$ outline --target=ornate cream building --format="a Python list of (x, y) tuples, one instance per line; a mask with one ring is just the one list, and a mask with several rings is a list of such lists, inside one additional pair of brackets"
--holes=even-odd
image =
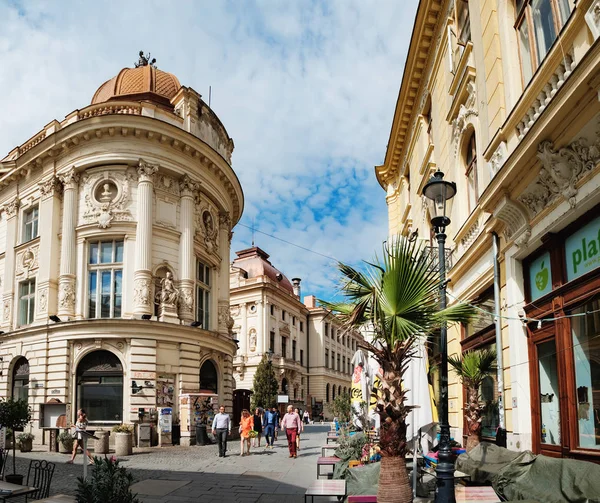
[(181, 85), (175, 76), (154, 67), (142, 54), (136, 68), (125, 68), (97, 89), (90, 105), (70, 113), (61, 122), (54, 120), (22, 145), (13, 149), (0, 163), (0, 271), (2, 304), (0, 346), (0, 396), (27, 397), (34, 413), (34, 429), (52, 424), (61, 411), (73, 420), (76, 407), (86, 407), (91, 423), (98, 426), (138, 420), (138, 412), (172, 405), (177, 415), (179, 396), (186, 391), (211, 390), (229, 407), (232, 399), (232, 363), (236, 345), (232, 339), (229, 309), (229, 260), (231, 231), (243, 209), (243, 191), (230, 163), (234, 143), (215, 114), (193, 89)]
[(238, 340), (239, 348), (234, 360), (235, 395), (252, 390), (256, 368), (264, 356), (270, 356), (279, 384), (279, 394), (289, 396), (290, 402), (302, 408), (306, 407), (314, 414), (324, 409), (325, 416), (329, 417), (328, 404), (341, 392), (349, 392), (351, 375), (353, 370), (351, 360), (361, 336), (357, 334), (341, 336), (340, 322), (328, 311), (318, 306), (315, 296), (308, 296), (301, 302), (301, 278), (289, 279), (271, 264), (268, 254), (257, 246), (238, 252), (231, 269), (231, 313), (234, 320), (233, 330)]
[[(458, 0), (422, 0), (419, 5), (384, 162), (376, 168), (376, 175), (387, 196), (390, 234), (415, 235), (436, 246), (421, 192), (434, 170), (443, 170), (446, 179), (457, 182), (457, 191), (448, 234), (449, 300), (475, 301), (489, 312), (471, 325), (453, 329), (449, 335), (449, 353), (499, 345), (503, 371), (483, 385), (481, 392), (486, 411), (483, 435), (493, 439), (497, 425), (503, 421), (508, 432), (508, 448), (600, 461), (600, 298), (600, 100), (600, 2), (596, 0), (494, 0), (482, 2)], [(455, 438), (463, 436), (463, 389), (451, 371), (449, 389), (450, 421)], [(496, 260), (499, 275), (493, 275)]]

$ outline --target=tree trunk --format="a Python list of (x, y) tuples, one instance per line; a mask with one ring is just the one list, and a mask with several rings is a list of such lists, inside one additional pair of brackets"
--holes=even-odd
[(383, 456), (381, 462), (377, 498), (378, 503), (411, 503), (413, 500), (412, 490), (409, 480), (406, 468), (404, 457), (397, 457)]
[(467, 424), (467, 436), (466, 451), (469, 452), (481, 442), (481, 437), (482, 427), (481, 423), (482, 419), (482, 408), (479, 402), (479, 391), (478, 387), (470, 386), (467, 389), (467, 401), (465, 413)]

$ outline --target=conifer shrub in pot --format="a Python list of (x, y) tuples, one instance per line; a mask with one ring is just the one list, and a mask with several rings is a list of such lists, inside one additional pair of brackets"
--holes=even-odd
[(76, 496), (77, 503), (96, 503), (100, 502), (121, 503), (141, 503), (136, 495), (132, 493), (130, 487), (133, 481), (133, 476), (123, 467), (119, 466), (119, 462), (114, 456), (109, 459), (105, 455), (104, 459), (98, 457), (94, 457), (94, 465), (92, 469), (92, 474), (85, 481), (82, 477), (78, 477), (78, 486)]
[(112, 430), (115, 435), (115, 454), (118, 456), (126, 456), (134, 454), (132, 448), (133, 448), (132, 441), (133, 425), (122, 424), (114, 426)]
[(59, 453), (71, 453), (73, 449), (74, 440), (72, 434), (67, 431), (63, 431), (58, 435)]
[(16, 444), (14, 431), (22, 429), (30, 423), (31, 419), (31, 409), (29, 408), (27, 400), (20, 399), (16, 400), (10, 398), (8, 399), (0, 399), (0, 426), (9, 428), (12, 433), (12, 474), (5, 475), (5, 480), (11, 483), (22, 484), (24, 475), (16, 473)]
[(31, 452), (33, 447), (33, 441), (35, 437), (32, 433), (22, 433), (17, 436), (17, 440), (19, 448), (21, 452)]

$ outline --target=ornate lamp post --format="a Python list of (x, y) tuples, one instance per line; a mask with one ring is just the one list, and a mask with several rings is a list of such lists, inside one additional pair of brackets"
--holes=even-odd
[[(454, 460), (450, 445), (450, 429), (448, 417), (448, 366), (447, 325), (443, 323), (440, 330), (441, 360), (440, 372), (441, 376), (441, 393), (440, 442), (438, 454), (437, 474), (436, 503), (455, 503), (454, 472)], [(438, 170), (423, 188), (423, 195), (427, 198), (431, 217), (431, 223), (434, 229), (438, 243), (439, 253), (440, 292), (440, 310), (446, 309), (446, 298), (445, 229), (451, 222), (449, 216), (453, 199), (456, 193), (456, 183), (443, 180), (444, 174)]]

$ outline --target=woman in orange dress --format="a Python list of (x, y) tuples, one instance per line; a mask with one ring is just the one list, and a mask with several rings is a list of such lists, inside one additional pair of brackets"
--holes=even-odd
[[(250, 452), (250, 438), (249, 433), (254, 427), (254, 419), (247, 409), (243, 409), (239, 427), (240, 437), (240, 456), (244, 455), (247, 449), (247, 454), (251, 453)], [(244, 448), (246, 445), (246, 449)]]

